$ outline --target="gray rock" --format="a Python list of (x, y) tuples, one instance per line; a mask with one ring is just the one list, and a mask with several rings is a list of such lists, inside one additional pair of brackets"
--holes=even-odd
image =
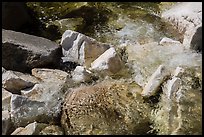
[(77, 66), (73, 72), (72, 73), (72, 79), (76, 82), (78, 83), (83, 82), (90, 82), (92, 79), (92, 74), (93, 76), (92, 72), (91, 72), (82, 66)]
[(146, 134), (149, 129), (148, 122), (148, 115), (149, 109), (147, 105), (143, 103), (143, 98), (136, 92), (141, 92), (141, 88), (135, 84), (130, 84), (124, 81), (109, 81), (107, 80), (93, 86), (85, 86), (74, 89), (66, 95), (62, 111), (61, 124), (64, 130), (66, 135), (101, 135), (138, 134)]
[(91, 70), (110, 75), (114, 74), (118, 72), (122, 69), (124, 64), (123, 63), (119, 56), (118, 57), (117, 53), (113, 47), (111, 47), (95, 60), (91, 63), (91, 68), (90, 68)]
[(13, 125), (12, 127), (13, 123), (12, 124), (11, 119), (10, 114), (8, 110), (4, 110), (3, 112), (2, 110), (2, 135), (7, 135), (12, 132), (13, 128)]
[(46, 103), (44, 102), (42, 102), (31, 100), (29, 98), (18, 95), (13, 94), (11, 98), (11, 119), (14, 124), (15, 127), (24, 127), (30, 123), (35, 122), (35, 121), (41, 123), (56, 123), (58, 122), (57, 117), (55, 117), (56, 112), (54, 112), (48, 108)]
[[(3, 2), (2, 5), (2, 28), (12, 30), (18, 30), (25, 25), (32, 22), (31, 17), (28, 13), (27, 6), (26, 8), (26, 3), (24, 2)], [(17, 17), (19, 18), (16, 18)]]
[(40, 131), (47, 126), (47, 124), (34, 122), (29, 124), (25, 127), (20, 127), (16, 129), (13, 133), (10, 134), (12, 135), (39, 135)]
[(12, 93), (11, 93), (3, 88), (2, 89), (2, 111), (6, 110), (10, 111), (10, 104)]
[(94, 39), (77, 32), (69, 30), (67, 30), (63, 33), (61, 41), (62, 49), (63, 56), (67, 58), (65, 59), (68, 61), (77, 63), (83, 66), (84, 65), (88, 67), (90, 66), (91, 62), (95, 60), (98, 57), (110, 47), (109, 45), (98, 42)]
[(34, 86), (34, 84), (39, 83), (40, 81), (34, 77), (28, 74), (24, 74), (20, 72), (12, 71), (6, 71), (6, 72), (2, 74), (2, 87), (4, 88), (12, 93), (16, 94), (20, 94), (20, 90)]
[(30, 73), (31, 68), (44, 67), (50, 67), (55, 68), (53, 67), (58, 67), (60, 61), (61, 53), (61, 47), (56, 44), (56, 43), (44, 38), (30, 35), (18, 32), (7, 30), (2, 30), (2, 52), (3, 50), (2, 54), (2, 65), (5, 69), (14, 70), (22, 72), (26, 72)]
[[(62, 103), (64, 98), (65, 90), (67, 88), (66, 86), (72, 83), (65, 84), (53, 82), (43, 82), (39, 84), (35, 84), (35, 86), (30, 89), (25, 90), (21, 90), (21, 94), (26, 97), (30, 99), (30, 100), (44, 102), (47, 110), (49, 112), (46, 112), (48, 116), (49, 114), (51, 118), (52, 117), (59, 117), (59, 116), (61, 112)], [(44, 107), (43, 109), (45, 109)]]
[(68, 87), (69, 89), (69, 85), (75, 86), (68, 80), (71, 79), (67, 73), (63, 71), (54, 69), (38, 69), (34, 68), (36, 69), (32, 69), (32, 74), (38, 78), (42, 80), (42, 82), (38, 84), (35, 84), (32, 88), (23, 90), (21, 90), (21, 94), (31, 100), (35, 101), (44, 102), (46, 105), (46, 109), (50, 111), (49, 112), (48, 115), (52, 115), (49, 117), (59, 117), (59, 116), (61, 112), (61, 107), (64, 97), (65, 92)]
[(68, 80), (70, 79), (69, 74), (63, 71), (54, 69), (32, 69), (32, 75), (42, 80), (42, 82), (38, 84), (35, 84), (32, 88), (23, 90), (21, 90), (21, 94), (33, 100), (47, 102), (48, 106), (53, 107), (53, 109), (55, 105), (59, 107), (59, 110), (55, 112), (58, 112), (60, 109), (60, 102), (62, 101), (64, 93), (65, 93), (66, 86), (68, 87), (69, 83), (70, 84), (72, 83)]
[[(198, 30), (197, 30), (200, 26), (202, 29), (202, 2), (181, 2), (172, 7), (171, 9), (164, 12), (163, 12), (161, 17), (166, 21), (173, 25), (175, 30), (179, 32), (182, 37), (183, 45), (188, 48), (192, 47), (195, 47), (196, 50), (200, 50), (202, 49), (200, 44), (202, 40), (201, 38), (202, 36), (202, 31)], [(201, 34), (199, 35), (195, 34), (197, 33)], [(200, 47), (198, 49), (197, 45), (198, 46)], [(196, 44), (197, 46), (195, 46)], [(195, 48), (191, 48), (193, 49)]]

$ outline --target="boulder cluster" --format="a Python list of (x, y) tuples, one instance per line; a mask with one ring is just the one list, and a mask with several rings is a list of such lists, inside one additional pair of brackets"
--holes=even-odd
[[(62, 35), (60, 45), (48, 39), (20, 32), (9, 30), (9, 26), (3, 27), (2, 32), (2, 135), (112, 135), (122, 135), (126, 134), (139, 135), (149, 134), (166, 135), (202, 135), (202, 59), (200, 51), (202, 52), (202, 36), (200, 38), (202, 25), (202, 10), (199, 6), (199, 3), (179, 3), (175, 7), (164, 12), (161, 17), (166, 21), (174, 25), (182, 34), (184, 38), (182, 42), (165, 37), (160, 41), (142, 45), (138, 44), (132, 45), (112, 45), (107, 43), (103, 43), (81, 33), (71, 30), (66, 30)], [(197, 8), (190, 7), (197, 4)], [(18, 24), (22, 25), (23, 20)], [(187, 58), (182, 60), (182, 56)]]

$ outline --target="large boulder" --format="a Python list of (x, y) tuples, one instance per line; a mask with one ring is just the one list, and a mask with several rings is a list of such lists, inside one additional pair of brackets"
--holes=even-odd
[(68, 87), (69, 89), (69, 84), (73, 86), (74, 84), (71, 83), (71, 79), (69, 76), (69, 74), (63, 71), (55, 69), (50, 69), (34, 68), (36, 69), (32, 69), (32, 75), (42, 80), (42, 82), (34, 85), (32, 88), (21, 90), (21, 94), (25, 97), (29, 98), (31, 100), (45, 103), (47, 109), (50, 111), (48, 115), (52, 115), (54, 117), (59, 117), (61, 113), (61, 108), (64, 97), (65, 92)]
[[(202, 50), (202, 41), (202, 31), (199, 30), (202, 28), (202, 2), (182, 2), (175, 5), (170, 9), (162, 13), (161, 17), (167, 22), (168, 22), (173, 25), (175, 30), (179, 32), (183, 38), (182, 41), (183, 44), (188, 48), (193, 47), (196, 45), (197, 48), (191, 48), (200, 51)], [(197, 47), (198, 45), (199, 47), (199, 48)]]
[(57, 117), (58, 116), (55, 111), (56, 110), (50, 110), (52, 109), (46, 106), (48, 105), (44, 102), (36, 101), (20, 95), (17, 95), (13, 94), (11, 98), (11, 120), (14, 124), (15, 128), (21, 127), (25, 127), (27, 124), (37, 121), (35, 122), (50, 123), (58, 123), (59, 121)]
[(74, 89), (66, 95), (62, 111), (61, 124), (64, 129), (66, 135), (80, 135), (84, 134), (89, 135), (100, 134), (104, 135), (109, 134), (115, 135), (113, 134), (146, 134), (149, 129), (148, 113), (149, 109), (143, 102), (142, 97), (136, 92), (141, 92), (140, 87), (136, 84), (123, 81), (113, 81), (107, 80), (93, 86), (84, 86)]
[(31, 23), (32, 21), (31, 17), (28, 12), (26, 5), (26, 3), (24, 2), (2, 2), (2, 28), (12, 30), (16, 30), (16, 31), (18, 30), (27, 24)]
[(61, 42), (62, 48), (62, 52), (64, 57), (67, 57), (62, 59), (65, 59), (68, 63), (68, 61), (77, 63), (83, 66), (83, 65), (89, 67), (91, 63), (92, 62), (103, 53), (110, 47), (108, 44), (105, 44), (98, 42), (94, 39), (77, 32), (69, 30), (66, 30), (62, 36)]
[(30, 72), (31, 69), (37, 67), (49, 67), (53, 68), (54, 67), (58, 67), (60, 61), (61, 53), (61, 47), (56, 44), (56, 43), (44, 38), (30, 35), (18, 32), (16, 32), (8, 30), (2, 30), (2, 65), (5, 69), (14, 70), (22, 72)]

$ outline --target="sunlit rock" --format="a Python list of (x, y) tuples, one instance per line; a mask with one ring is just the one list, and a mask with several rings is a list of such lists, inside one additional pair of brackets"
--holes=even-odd
[(56, 69), (40, 68), (36, 68), (32, 69), (32, 75), (36, 77), (37, 78), (41, 79), (42, 81), (49, 82), (57, 82), (57, 81), (62, 83), (65, 82), (66, 82), (66, 81), (69, 76), (70, 75), (66, 72), (61, 70)]
[(87, 70), (82, 66), (77, 66), (73, 72), (72, 73), (72, 79), (76, 82), (78, 83), (83, 82), (90, 82), (92, 79), (92, 75), (93, 75), (91, 71)]
[(16, 94), (20, 94), (20, 90), (28, 88), (34, 86), (35, 84), (41, 82), (36, 78), (34, 77), (29, 74), (25, 74), (20, 72), (14, 71), (6, 71), (6, 72), (2, 74), (2, 87), (11, 92), (12, 93)]
[(166, 67), (167, 66), (162, 65), (161, 64), (153, 74), (152, 74), (144, 88), (141, 94), (144, 97), (149, 97), (156, 94), (156, 93), (161, 85), (168, 77), (170, 73), (168, 71)]
[(97, 72), (102, 74), (109, 75), (115, 74), (121, 70), (124, 66), (123, 66), (124, 64), (120, 58), (115, 50), (116, 49), (112, 47), (106, 51), (94, 61), (91, 63), (91, 67), (90, 69)]
[(61, 41), (62, 49), (63, 56), (67, 58), (65, 59), (68, 61), (77, 63), (83, 66), (83, 65), (89, 67), (92, 61), (93, 61), (103, 53), (110, 47), (108, 44), (105, 44), (98, 42), (94, 39), (77, 32), (69, 30), (67, 30), (63, 33)]
[(124, 81), (105, 81), (93, 86), (85, 86), (73, 89), (66, 97), (63, 107), (61, 121), (62, 126), (65, 130), (65, 134), (70, 135), (84, 135), (82, 134), (91, 135), (100, 134), (104, 135), (131, 134), (146, 134), (149, 129), (148, 122), (148, 114), (149, 110), (148, 106), (144, 104), (141, 96), (136, 92), (141, 92), (141, 88), (136, 84), (133, 83), (131, 84)]

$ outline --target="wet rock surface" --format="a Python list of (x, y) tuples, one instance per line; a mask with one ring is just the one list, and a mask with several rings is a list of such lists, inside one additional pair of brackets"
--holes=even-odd
[[(99, 3), (79, 2), (81, 3), (68, 2), (60, 3), (56, 2), (50, 3), (42, 2), (28, 2), (27, 5), (31, 4), (42, 13), (36, 13), (37, 17), (45, 26), (37, 26), (46, 32), (39, 31), (41, 36), (50, 33), (51, 39), (47, 39), (8, 30), (2, 30), (2, 48), (4, 56), (2, 56), (3, 63), (2, 72), (2, 134), (13, 135), (95, 135), (103, 134), (120, 135), (124, 134), (131, 135), (198, 135), (202, 134), (202, 54), (196, 51), (202, 51), (199, 41), (203, 39), (200, 36), (202, 25), (199, 8), (194, 9), (201, 6), (197, 3), (185, 3), (175, 3), (159, 14), (159, 8), (169, 3), (139, 3), (135, 2), (131, 3)], [(182, 33), (181, 38), (170, 33), (171, 28), (167, 22), (174, 23), (178, 32)], [(161, 21), (163, 17), (164, 13), (169, 16), (164, 24)], [(56, 27), (62, 27), (60, 30), (62, 34), (56, 32)], [(51, 41), (53, 38), (58, 40), (61, 45)], [(185, 15), (186, 19), (180, 18), (187, 9)], [(190, 10), (187, 10), (194, 4), (198, 5)], [(186, 47), (186, 40), (191, 44)], [(54, 26), (58, 24), (51, 23), (61, 23), (61, 26)], [(78, 21), (79, 17), (81, 20), (75, 24), (73, 21)], [(176, 11), (180, 14), (171, 15)], [(69, 21), (71, 26), (65, 26)], [(47, 17), (46, 13), (53, 13)], [(181, 21), (177, 25), (176, 21)], [(58, 13), (56, 10), (63, 11)], [(60, 14), (56, 19), (55, 17)]]
[(202, 24), (202, 4), (199, 2), (192, 2), (184, 3), (186, 2), (182, 2), (175, 5), (170, 9), (164, 12), (163, 12), (161, 17), (168, 22), (169, 22), (173, 25), (177, 32), (178, 31), (179, 31), (183, 37), (182, 43), (188, 48), (190, 48), (194, 50), (201, 51), (202, 47), (202, 39), (199, 37), (202, 37), (202, 30), (201, 32)]

